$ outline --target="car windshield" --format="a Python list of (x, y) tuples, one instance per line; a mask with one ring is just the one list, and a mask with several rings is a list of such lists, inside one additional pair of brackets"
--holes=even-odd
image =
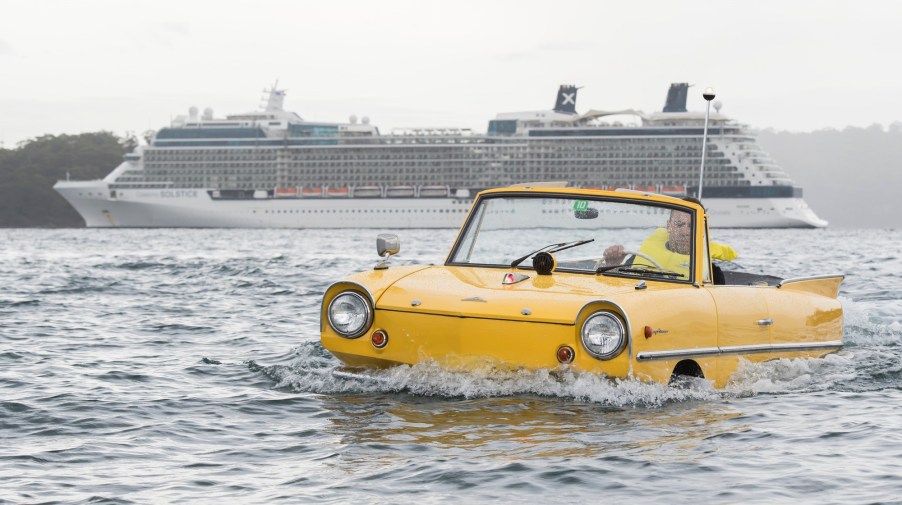
[(482, 198), (473, 212), (458, 240), (448, 263), (452, 265), (474, 265), (504, 267), (533, 268), (532, 258), (541, 251), (552, 253), (556, 261), (556, 271), (571, 271), (603, 275), (631, 276), (662, 280), (690, 281), (693, 261), (692, 212), (637, 201), (593, 199), (581, 195), (555, 196), (505, 196)]

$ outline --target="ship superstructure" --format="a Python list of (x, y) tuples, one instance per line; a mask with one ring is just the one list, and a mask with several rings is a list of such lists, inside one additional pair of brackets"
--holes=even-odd
[[(102, 181), (60, 181), (54, 187), (77, 209), (89, 226), (174, 227), (362, 227), (366, 228), (459, 227), (473, 195), (482, 189), (534, 181), (566, 181), (572, 186), (627, 189), (679, 195), (696, 194), (701, 156), (704, 113), (686, 111), (687, 83), (672, 84), (663, 112), (647, 114), (632, 109), (576, 113), (577, 86), (561, 85), (553, 110), (497, 114), (483, 135), (456, 128), (399, 129), (383, 134), (366, 117), (342, 123), (311, 122), (283, 109), (284, 92), (274, 86), (262, 111), (215, 118), (209, 108), (199, 115), (196, 107), (157, 132)], [(714, 227), (818, 227), (827, 225), (803, 202), (801, 191), (759, 146), (748, 128), (716, 112), (710, 118), (703, 193)]]

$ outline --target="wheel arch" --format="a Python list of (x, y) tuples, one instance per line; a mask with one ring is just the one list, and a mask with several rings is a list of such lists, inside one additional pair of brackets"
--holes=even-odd
[(674, 381), (677, 377), (691, 377), (705, 379), (703, 368), (693, 359), (683, 359), (676, 364), (671, 374), (670, 381)]

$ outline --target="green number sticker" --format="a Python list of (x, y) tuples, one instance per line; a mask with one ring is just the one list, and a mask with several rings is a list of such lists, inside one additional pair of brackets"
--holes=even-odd
[(589, 203), (588, 201), (584, 200), (579, 200), (574, 202), (573, 207), (574, 211), (583, 211), (588, 209)]

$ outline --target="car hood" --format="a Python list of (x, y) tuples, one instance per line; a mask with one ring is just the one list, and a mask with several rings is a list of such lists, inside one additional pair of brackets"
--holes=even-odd
[[(523, 271), (469, 267), (428, 267), (401, 278), (385, 289), (376, 302), (377, 309), (460, 317), (486, 318), (562, 324), (574, 324), (579, 311), (587, 302), (633, 292), (639, 280), (581, 274), (558, 273), (542, 276), (531, 270)], [(527, 279), (514, 284), (501, 284), (507, 273), (529, 275)]]

